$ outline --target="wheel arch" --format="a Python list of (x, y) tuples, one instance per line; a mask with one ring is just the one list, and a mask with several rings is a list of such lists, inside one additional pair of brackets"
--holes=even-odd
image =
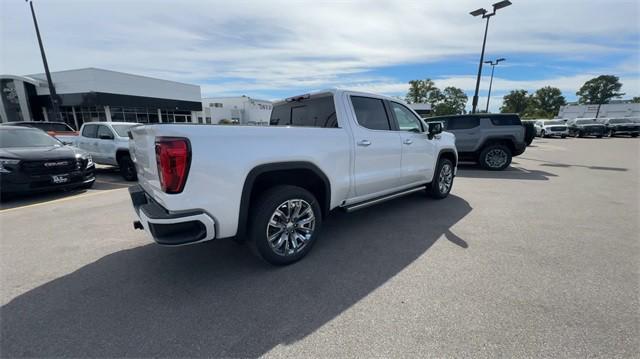
[[(252, 202), (263, 191), (276, 185), (295, 185), (309, 190), (318, 199), (323, 216), (329, 213), (331, 201), (331, 185), (329, 180), (325, 173), (313, 163), (304, 161), (294, 161), (290, 162), (279, 162), (262, 164), (253, 168), (246, 176), (242, 191), (240, 203), (240, 210), (236, 237), (244, 237), (249, 219), (249, 214)], [(289, 176), (283, 182), (282, 175)]]
[(442, 158), (446, 158), (452, 161), (452, 162), (455, 168), (456, 167), (458, 163), (458, 158), (457, 154), (454, 150), (449, 148), (444, 148), (446, 149), (441, 149), (438, 154), (438, 161)]

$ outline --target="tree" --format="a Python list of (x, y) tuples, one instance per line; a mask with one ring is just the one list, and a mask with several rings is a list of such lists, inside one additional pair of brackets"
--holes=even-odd
[(503, 97), (503, 103), (500, 109), (501, 113), (514, 113), (523, 114), (528, 108), (531, 97), (526, 90), (522, 89), (518, 90), (513, 90), (508, 94)]
[(450, 86), (445, 88), (442, 93), (442, 99), (435, 104), (433, 111), (436, 116), (442, 115), (461, 114), (465, 113), (465, 108), (468, 101), (468, 97), (467, 96), (462, 89)]
[(406, 102), (411, 103), (428, 103), (434, 106), (437, 102), (441, 100), (443, 96), (440, 90), (436, 87), (434, 82), (430, 79), (423, 80), (413, 80), (409, 81), (410, 87), (406, 97)]
[(635, 96), (637, 97), (633, 97), (631, 101), (633, 103), (640, 103), (640, 96)]
[(578, 102), (582, 104), (603, 104), (608, 103), (610, 99), (615, 98), (622, 97), (624, 93), (617, 92), (621, 89), (622, 85), (619, 81), (619, 77), (612, 75), (602, 75), (595, 78), (588, 80), (579, 90), (576, 94), (579, 98)]
[(552, 118), (557, 115), (561, 106), (566, 105), (566, 101), (559, 88), (547, 86), (536, 91), (529, 99), (527, 107), (525, 111), (527, 115), (535, 117)]

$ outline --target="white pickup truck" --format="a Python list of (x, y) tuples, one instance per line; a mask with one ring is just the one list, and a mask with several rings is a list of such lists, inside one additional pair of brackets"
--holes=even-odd
[(309, 251), (316, 240), (323, 221), (330, 211), (339, 208), (352, 211), (389, 199), (425, 189), (434, 198), (444, 198), (450, 193), (457, 166), (457, 154), (454, 135), (442, 131), (441, 123), (427, 124), (412, 110), (396, 99), (378, 95), (342, 90), (329, 90), (290, 98), (274, 104), (269, 127), (243, 126), (177, 125), (173, 124), (135, 127), (131, 131), (130, 150), (137, 169), (139, 184), (130, 188), (131, 199), (139, 220), (134, 222), (134, 228), (144, 229), (161, 245), (180, 245), (230, 237), (251, 239), (264, 260), (274, 264), (288, 264), (300, 259)]

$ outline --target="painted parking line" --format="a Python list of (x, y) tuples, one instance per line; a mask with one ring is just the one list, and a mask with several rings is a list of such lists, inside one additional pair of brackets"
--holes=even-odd
[(118, 188), (116, 189), (104, 190), (93, 192), (86, 193), (74, 196), (67, 197), (53, 200), (49, 201), (11, 208), (0, 210), (0, 214), (2, 214), (18, 210), (42, 206), (52, 204), (73, 200), (83, 198), (94, 196), (99, 194), (103, 194), (108, 193), (115, 191), (125, 190), (128, 188)]

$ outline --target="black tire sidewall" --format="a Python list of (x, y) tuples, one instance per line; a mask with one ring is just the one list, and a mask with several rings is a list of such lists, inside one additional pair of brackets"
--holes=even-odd
[[(120, 169), (121, 174), (125, 180), (129, 181), (133, 181), (137, 180), (137, 176), (135, 168), (135, 166), (129, 155), (123, 155), (118, 162)], [(127, 172), (129, 167), (131, 169), (131, 173)]]
[[(249, 231), (249, 237), (255, 246), (258, 253), (265, 261), (275, 265), (285, 265), (293, 263), (301, 259), (311, 250), (317, 239), (322, 226), (322, 215), (320, 206), (314, 195), (305, 189), (300, 187), (288, 185), (284, 185), (271, 188), (265, 192), (254, 202), (256, 205), (251, 211), (251, 219)], [(265, 233), (268, 221), (277, 207), (284, 202), (292, 199), (302, 199), (311, 204), (316, 219), (315, 228), (310, 240), (302, 250), (294, 255), (288, 256), (282, 256), (274, 252), (269, 244)]]
[[(496, 144), (494, 145), (490, 145), (484, 148), (481, 153), (479, 157), (479, 161), (482, 167), (488, 170), (497, 171), (503, 170), (507, 168), (511, 163), (512, 159), (512, 155), (511, 151), (507, 146), (500, 144)], [(507, 160), (503, 166), (497, 167), (493, 167), (488, 164), (486, 160), (487, 153), (494, 149), (499, 149), (505, 152), (507, 156)]]
[(456, 176), (453, 176), (451, 187), (449, 189), (446, 193), (442, 193), (439, 188), (439, 181), (440, 173), (447, 162), (451, 167), (454, 172), (454, 167), (452, 161), (446, 158), (442, 158), (438, 161), (432, 182), (428, 185), (427, 190), (428, 194), (432, 197), (436, 199), (442, 199), (447, 197), (451, 191), (453, 187), (453, 183)]

